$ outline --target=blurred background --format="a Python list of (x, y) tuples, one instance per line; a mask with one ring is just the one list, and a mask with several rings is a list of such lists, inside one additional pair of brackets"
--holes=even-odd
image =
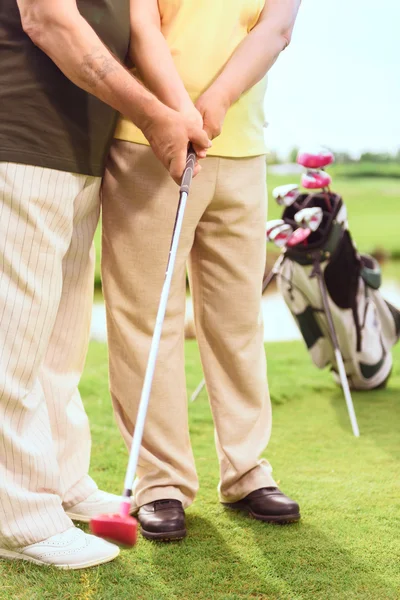
[(265, 132), (270, 149), (285, 158), (294, 146), (322, 144), (356, 159), (368, 152), (387, 154), (400, 160), (400, 80), (399, 73), (400, 45), (398, 31), (400, 20), (400, 3), (396, 0), (303, 0), (294, 32), (291, 46), (281, 54), (270, 75), (270, 82), (266, 103), (269, 126)]

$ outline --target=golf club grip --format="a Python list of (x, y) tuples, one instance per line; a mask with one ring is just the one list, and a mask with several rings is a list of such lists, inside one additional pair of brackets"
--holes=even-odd
[(180, 190), (181, 194), (183, 192), (189, 193), (190, 186), (192, 181), (194, 170), (196, 162), (196, 154), (193, 148), (192, 144), (190, 144), (188, 150), (187, 159), (185, 169), (183, 174), (182, 179)]

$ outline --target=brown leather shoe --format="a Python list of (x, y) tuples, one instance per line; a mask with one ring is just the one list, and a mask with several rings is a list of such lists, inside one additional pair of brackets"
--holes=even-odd
[(232, 503), (221, 503), (227, 508), (244, 511), (256, 519), (263, 521), (282, 524), (295, 522), (300, 520), (300, 509), (297, 503), (286, 496), (276, 487), (266, 487), (254, 491), (238, 502)]
[(138, 514), (138, 519), (141, 525), (141, 533), (147, 539), (161, 541), (177, 540), (182, 539), (186, 536), (185, 515), (183, 507), (180, 501), (172, 499), (162, 499), (146, 504), (140, 507)]

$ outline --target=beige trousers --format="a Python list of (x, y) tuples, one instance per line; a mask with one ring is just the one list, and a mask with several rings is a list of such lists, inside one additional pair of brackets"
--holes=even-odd
[[(266, 176), (265, 156), (245, 159), (208, 158), (202, 162), (203, 170), (193, 182), (187, 206), (155, 374), (149, 410), (139, 462), (136, 501), (139, 506), (157, 499), (177, 498), (187, 507), (194, 499), (198, 483), (189, 436), (184, 362), (185, 274), (188, 261), (197, 335), (215, 425), (217, 450), (220, 464), (220, 498), (224, 501), (236, 501), (259, 487), (275, 485), (268, 462), (258, 458), (268, 443), (271, 427), (271, 409), (267, 383), (261, 312), (261, 289), (265, 263)], [(179, 195), (179, 190), (148, 147), (116, 140), (112, 148), (103, 185), (103, 248), (102, 271), (108, 323), (111, 393), (119, 426), (128, 445), (131, 441), (168, 255)]]
[(0, 546), (25, 546), (61, 532), (73, 525), (63, 509), (84, 499), (97, 488), (88, 475), (91, 442), (88, 421), (77, 388), (87, 349), (92, 305), (94, 256), (92, 248), (93, 236), (98, 221), (100, 179), (42, 168), (0, 162)]

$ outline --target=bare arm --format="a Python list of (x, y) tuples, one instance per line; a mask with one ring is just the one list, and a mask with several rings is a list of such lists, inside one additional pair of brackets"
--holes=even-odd
[(295, 21), (301, 0), (266, 0), (265, 6), (256, 25), (238, 47), (213, 85), (226, 99), (229, 104), (234, 103), (246, 91), (260, 81), (273, 65), (281, 52), (289, 45)]
[(204, 148), (208, 147), (208, 142), (198, 129), (190, 129), (179, 114), (165, 106), (139, 83), (111, 53), (101, 41), (95, 32), (78, 11), (76, 0), (17, 0), (23, 27), (34, 43), (49, 56), (66, 76), (75, 84), (127, 116), (140, 127), (151, 144), (156, 155), (170, 171), (171, 175), (178, 181), (183, 171), (188, 140), (193, 141)]
[(237, 48), (218, 77), (195, 104), (203, 117), (205, 129), (211, 139), (219, 135), (227, 111), (231, 105), (239, 99), (241, 95), (263, 78), (276, 61), (281, 51), (287, 47), (290, 41), (301, 0), (266, 0), (265, 6), (256, 25)]
[(193, 109), (193, 105), (175, 66), (165, 38), (161, 31), (160, 14), (157, 0), (131, 0), (131, 28), (132, 34), (130, 50), (130, 55), (142, 78), (147, 87), (163, 102), (169, 107), (182, 112)]

